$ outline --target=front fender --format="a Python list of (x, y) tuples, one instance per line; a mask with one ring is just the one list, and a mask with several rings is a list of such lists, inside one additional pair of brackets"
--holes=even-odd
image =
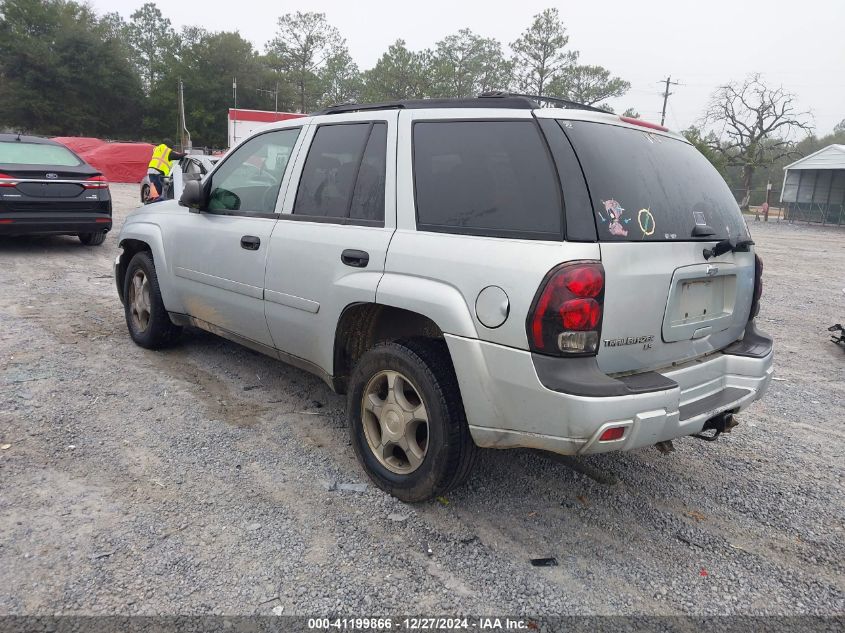
[(168, 311), (181, 313), (185, 312), (178, 295), (175, 291), (173, 280), (164, 246), (163, 234), (160, 226), (154, 222), (142, 220), (138, 220), (125, 223), (117, 241), (127, 257), (123, 265), (126, 266), (136, 250), (127, 248), (133, 242), (140, 242), (148, 246), (154, 260), (159, 287), (164, 305)]

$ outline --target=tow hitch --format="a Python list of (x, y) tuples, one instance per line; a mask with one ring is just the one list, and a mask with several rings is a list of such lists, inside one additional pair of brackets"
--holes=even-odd
[(713, 430), (715, 431), (713, 435), (708, 436), (701, 433), (692, 435), (692, 437), (706, 441), (715, 441), (723, 433), (730, 433), (732, 429), (739, 423), (734, 416), (734, 411), (726, 411), (708, 420), (701, 431)]

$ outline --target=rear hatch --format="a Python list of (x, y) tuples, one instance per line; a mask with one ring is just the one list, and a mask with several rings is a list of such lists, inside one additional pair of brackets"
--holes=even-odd
[(587, 121), (566, 121), (561, 124), (578, 157), (589, 189), (606, 278), (604, 308), (598, 364), (607, 373), (635, 372), (666, 367), (722, 349), (742, 335), (749, 316), (754, 284), (754, 256), (752, 247), (706, 259), (703, 252), (723, 239), (748, 240), (748, 230), (736, 201), (719, 173), (694, 147), (680, 139), (639, 126), (635, 127)]

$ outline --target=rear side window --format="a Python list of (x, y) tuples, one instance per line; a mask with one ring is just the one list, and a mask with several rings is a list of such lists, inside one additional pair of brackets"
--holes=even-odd
[(13, 141), (0, 143), (0, 163), (18, 165), (57, 166), (78, 166), (82, 164), (79, 158), (64, 146), (47, 144), (30, 143)]
[(418, 230), (537, 239), (562, 239), (562, 210), (559, 185), (547, 150), (535, 123), (531, 121), (439, 121), (415, 123), (413, 130), (413, 151)]
[[(712, 240), (747, 236), (747, 229), (737, 203), (724, 180), (707, 159), (688, 143), (661, 135), (607, 124), (573, 121), (566, 121), (563, 127), (578, 156), (589, 188), (600, 241), (666, 241), (700, 239)], [(712, 229), (713, 235), (701, 238), (692, 236), (696, 226)]]
[(381, 223), (384, 219), (386, 136), (386, 123), (359, 123), (321, 126), (316, 132), (304, 165), (293, 210), (293, 215), (319, 218), (330, 218)]

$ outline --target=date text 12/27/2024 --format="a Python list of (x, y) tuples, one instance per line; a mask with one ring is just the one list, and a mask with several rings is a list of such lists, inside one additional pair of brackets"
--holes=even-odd
[(388, 618), (380, 617), (369, 618), (363, 617), (352, 618), (309, 618), (307, 624), (309, 630), (327, 630), (376, 631), (401, 630), (422, 631), (455, 630), (483, 630), (487, 631), (510, 630), (528, 630), (533, 628), (529, 619), (488, 617), (473, 618), (459, 617), (454, 618), (442, 617), (422, 617)]

